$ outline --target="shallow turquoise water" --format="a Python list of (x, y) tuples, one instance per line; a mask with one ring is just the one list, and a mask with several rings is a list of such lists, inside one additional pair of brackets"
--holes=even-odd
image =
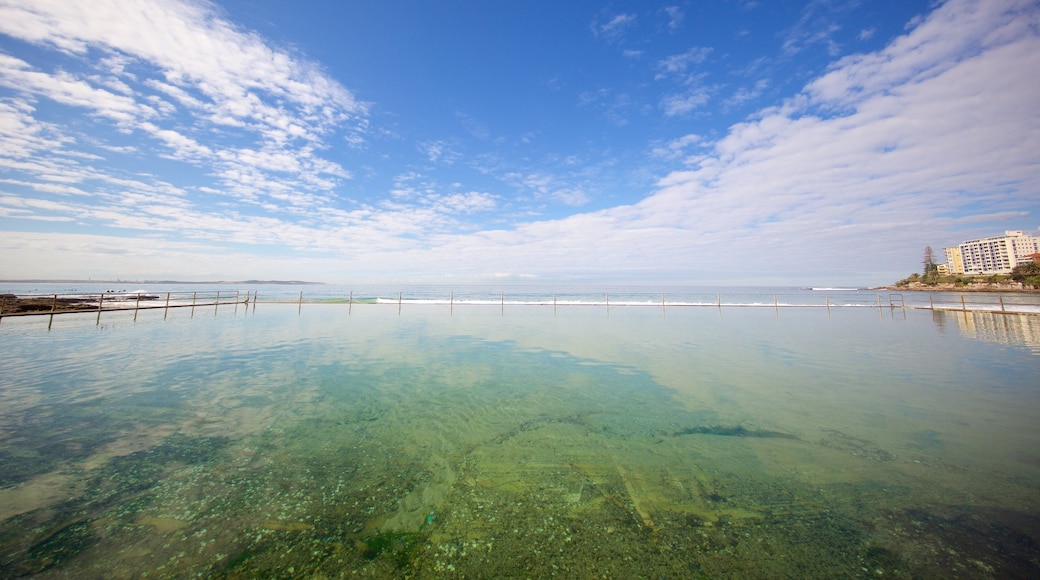
[(57, 316), (49, 332), (45, 317), (4, 318), (0, 332), (0, 575), (54, 577), (224, 576), (231, 577), (456, 577), (792, 577), (1035, 576), (1040, 567), (1040, 317), (879, 309), (790, 309), (595, 307), (405, 305), (262, 304), (214, 310), (126, 313)]

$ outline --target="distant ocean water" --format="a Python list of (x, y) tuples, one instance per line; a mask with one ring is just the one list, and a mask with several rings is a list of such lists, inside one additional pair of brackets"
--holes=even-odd
[(404, 285), (290, 284), (151, 284), (110, 283), (0, 283), (0, 293), (25, 294), (101, 294), (129, 297), (137, 293), (164, 297), (169, 291), (175, 300), (190, 300), (192, 293), (255, 296), (260, 302), (340, 302), (396, 304), (509, 305), (526, 305), (648, 307), (709, 306), (754, 307), (852, 307), (931, 306), (948, 309), (995, 310), (1040, 313), (1040, 294), (967, 292), (897, 292), (881, 289), (824, 286), (810, 287), (779, 286), (775, 287), (640, 285)]

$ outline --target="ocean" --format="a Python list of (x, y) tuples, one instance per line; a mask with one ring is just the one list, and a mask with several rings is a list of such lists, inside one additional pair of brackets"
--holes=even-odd
[(1040, 566), (1040, 321), (1026, 296), (895, 293), (862, 289), (788, 288), (246, 285), (242, 287), (6, 285), (0, 293), (148, 293), (215, 292), (250, 293), (251, 302), (207, 307), (9, 317), (0, 320), (0, 578), (259, 577), (568, 578), (701, 577), (1037, 577)]
[(650, 286), (526, 285), (362, 285), (290, 283), (221, 283), (217, 284), (116, 282), (14, 283), (0, 281), (0, 293), (24, 296), (104, 296), (111, 306), (123, 306), (140, 296), (153, 300), (142, 302), (143, 307), (164, 304), (169, 294), (171, 304), (187, 304), (220, 295), (222, 301), (248, 298), (264, 302), (422, 304), (522, 306), (527, 305), (665, 307), (673, 306), (788, 307), (858, 308), (899, 307), (1040, 313), (1040, 295), (1032, 293), (968, 292), (905, 292), (853, 287)]

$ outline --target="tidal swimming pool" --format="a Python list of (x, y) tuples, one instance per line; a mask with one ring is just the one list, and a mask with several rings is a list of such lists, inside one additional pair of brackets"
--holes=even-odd
[(824, 309), (582, 308), (415, 305), (317, 305), (259, 304), (216, 312), (110, 313), (97, 325), (91, 315), (67, 315), (53, 321), (3, 318), (0, 337), (0, 577), (420, 577), (1015, 577), (1040, 575), (1040, 316), (874, 309)]

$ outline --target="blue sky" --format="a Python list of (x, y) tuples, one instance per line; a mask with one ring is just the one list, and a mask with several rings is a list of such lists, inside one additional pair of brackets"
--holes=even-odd
[(316, 1), (293, 4), (271, 0), (0, 1), (0, 278), (190, 279), (301, 279), (332, 282), (524, 283), (883, 284), (919, 269), (923, 251), (1017, 228), (1040, 236), (1040, 6), (1035, 0), (638, 2)]

